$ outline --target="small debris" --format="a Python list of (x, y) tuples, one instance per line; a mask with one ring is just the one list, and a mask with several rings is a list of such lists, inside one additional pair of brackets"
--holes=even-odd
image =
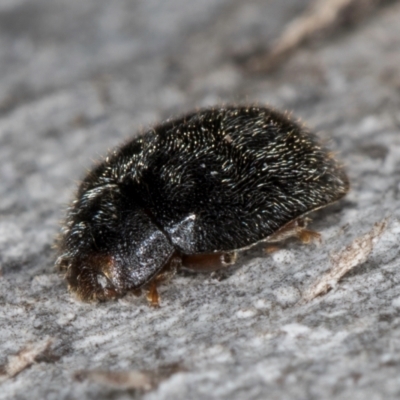
[(124, 389), (134, 389), (147, 391), (152, 388), (152, 380), (147, 374), (136, 370), (130, 371), (110, 371), (94, 370), (92, 371), (80, 371), (74, 374), (74, 378), (79, 381), (87, 380), (91, 382), (97, 383), (114, 388), (123, 390)]
[(163, 366), (153, 370), (146, 370), (116, 371), (94, 370), (88, 370), (78, 371), (74, 374), (74, 378), (79, 381), (87, 380), (88, 381), (110, 387), (114, 389), (125, 390), (133, 389), (143, 391), (148, 391), (157, 387), (160, 383), (176, 373), (186, 371), (180, 364), (172, 364), (170, 365)]
[(366, 234), (356, 239), (340, 253), (332, 257), (333, 268), (327, 273), (317, 280), (306, 292), (303, 296), (303, 301), (308, 302), (321, 295), (326, 293), (329, 290), (335, 287), (343, 276), (357, 266), (365, 262), (368, 258), (377, 240), (383, 233), (387, 225), (387, 219), (375, 224), (372, 230)]
[(0, 383), (19, 374), (20, 372), (29, 367), (34, 363), (35, 363), (36, 359), (48, 350), (52, 344), (53, 340), (48, 338), (37, 343), (28, 344), (21, 350), (16, 354), (8, 357), (8, 362), (4, 366), (0, 367)]

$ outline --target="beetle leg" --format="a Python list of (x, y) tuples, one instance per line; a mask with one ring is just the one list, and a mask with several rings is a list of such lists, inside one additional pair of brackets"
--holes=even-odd
[(306, 228), (310, 218), (299, 218), (284, 226), (268, 238), (268, 242), (273, 243), (282, 241), (287, 239), (291, 237), (295, 237), (299, 239), (303, 244), (308, 244), (315, 240), (321, 241), (321, 235), (317, 232), (311, 230), (307, 230)]
[(186, 268), (194, 271), (203, 272), (214, 271), (232, 265), (236, 262), (237, 257), (237, 253), (234, 251), (230, 252), (222, 252), (205, 254), (183, 255), (182, 258), (182, 266)]
[(280, 250), (280, 246), (273, 244), (269, 244), (265, 247), (264, 251), (268, 254), (274, 253), (275, 252), (279, 250)]
[(314, 241), (318, 241), (320, 244), (322, 240), (321, 238), (321, 234), (315, 231), (303, 229), (301, 231), (296, 234), (297, 238), (304, 244), (308, 244)]
[(161, 271), (158, 275), (156, 275), (153, 279), (148, 285), (147, 299), (150, 305), (154, 307), (159, 307), (160, 299), (157, 288), (160, 283), (164, 283), (169, 282), (176, 273), (178, 269), (181, 265), (181, 261), (180, 257), (173, 256), (167, 264)]
[(149, 290), (146, 297), (150, 305), (154, 307), (159, 307), (160, 296), (159, 295), (157, 289), (157, 279), (155, 278), (150, 284), (149, 286)]

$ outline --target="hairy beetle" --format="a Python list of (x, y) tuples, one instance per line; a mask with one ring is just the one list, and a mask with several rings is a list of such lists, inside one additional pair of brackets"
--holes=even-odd
[(84, 300), (105, 300), (117, 297), (145, 286), (150, 289), (148, 297), (153, 304), (158, 304), (156, 284), (181, 266), (195, 270), (213, 270), (234, 263), (237, 250), (248, 248), (260, 241), (273, 242), (295, 235), (306, 242), (320, 235), (306, 229), (304, 216), (343, 197), (349, 188), (347, 175), (341, 166), (328, 151), (321, 146), (315, 135), (283, 114), (269, 108), (252, 106), (212, 108), (189, 114), (181, 118), (168, 120), (115, 150), (89, 173), (79, 187), (76, 199), (68, 210), (60, 241), (58, 265), (65, 267), (70, 290)]

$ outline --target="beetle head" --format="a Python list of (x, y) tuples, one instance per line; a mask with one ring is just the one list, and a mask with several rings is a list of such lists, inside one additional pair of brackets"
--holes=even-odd
[(78, 297), (84, 300), (104, 300), (121, 296), (127, 291), (137, 289), (149, 282), (168, 262), (174, 252), (174, 248), (167, 237), (157, 226), (142, 208), (118, 202), (113, 197), (112, 201), (99, 201), (86, 207), (74, 205), (70, 213), (70, 220), (64, 236), (62, 247), (63, 253), (59, 259), (58, 264), (67, 268), (67, 279), (71, 290), (76, 293)]

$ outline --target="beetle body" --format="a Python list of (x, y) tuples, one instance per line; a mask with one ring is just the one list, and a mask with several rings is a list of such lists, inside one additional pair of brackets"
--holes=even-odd
[[(112, 298), (142, 287), (152, 281), (167, 265), (187, 260), (187, 264), (203, 255), (210, 260), (217, 253), (229, 258), (225, 264), (230, 264), (229, 254), (234, 250), (246, 248), (258, 242), (276, 239), (284, 228), (308, 213), (340, 199), (348, 191), (348, 179), (343, 169), (325, 148), (321, 146), (315, 135), (277, 111), (260, 107), (228, 107), (205, 110), (167, 121), (112, 152), (107, 159), (92, 170), (80, 185), (76, 199), (68, 211), (60, 245), (59, 264), (67, 267), (67, 278), (71, 290), (84, 300)], [(106, 285), (99, 283), (99, 275), (106, 278)]]

